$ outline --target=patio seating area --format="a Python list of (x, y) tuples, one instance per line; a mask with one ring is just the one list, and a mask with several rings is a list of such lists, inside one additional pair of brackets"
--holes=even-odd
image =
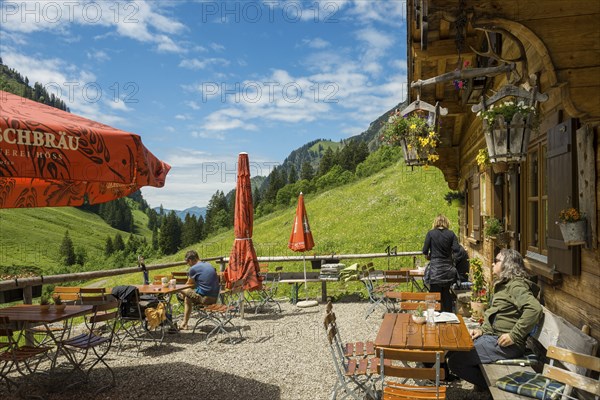
[[(49, 393), (47, 400), (65, 399), (103, 399), (108, 398), (133, 399), (142, 396), (146, 399), (160, 399), (175, 397), (183, 399), (196, 397), (201, 392), (206, 398), (223, 399), (299, 400), (328, 399), (336, 378), (323, 328), (324, 304), (308, 309), (301, 309), (291, 304), (281, 302), (282, 313), (247, 313), (245, 319), (235, 318), (234, 323), (243, 331), (243, 341), (232, 343), (222, 334), (215, 340), (205, 341), (206, 332), (183, 331), (176, 334), (168, 334), (161, 346), (145, 346), (139, 353), (135, 350), (119, 352), (111, 351), (104, 358), (115, 373), (116, 385), (99, 395), (91, 394), (97, 389), (93, 383), (76, 386), (62, 393)], [(373, 317), (365, 320), (364, 316), (369, 306), (368, 301), (348, 302), (342, 300), (334, 304), (338, 327), (343, 334), (344, 341), (374, 341), (381, 324), (381, 319)], [(472, 385), (466, 383), (454, 382), (447, 388), (446, 398), (451, 399), (484, 399), (481, 394), (471, 393)], [(0, 398), (11, 399), (14, 394), (8, 394), (5, 387), (0, 385)], [(102, 365), (93, 369), (106, 374)], [(83, 325), (74, 327), (74, 330), (83, 329)], [(41, 369), (48, 367), (42, 362)], [(28, 387), (31, 382), (27, 381), (24, 386)]]

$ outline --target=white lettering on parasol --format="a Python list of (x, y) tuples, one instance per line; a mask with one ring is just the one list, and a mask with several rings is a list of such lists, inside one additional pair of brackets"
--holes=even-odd
[(76, 151), (79, 146), (79, 137), (71, 136), (62, 131), (59, 132), (59, 137), (53, 133), (48, 132), (24, 130), (19, 129), (7, 128), (2, 133), (0, 136), (0, 142), (4, 141), (4, 143), (31, 146), (53, 148)]

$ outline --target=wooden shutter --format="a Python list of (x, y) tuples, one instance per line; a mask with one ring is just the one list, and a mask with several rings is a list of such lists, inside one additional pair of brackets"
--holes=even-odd
[(580, 273), (580, 246), (567, 247), (564, 243), (559, 227), (555, 223), (561, 210), (570, 207), (576, 207), (577, 196), (576, 190), (577, 186), (576, 157), (574, 151), (576, 123), (576, 119), (569, 119), (549, 130), (548, 135), (547, 164), (548, 210), (548, 236), (547, 240), (548, 250), (548, 267), (559, 272), (570, 275), (576, 275)]
[(510, 247), (514, 249), (520, 249), (520, 236), (521, 232), (519, 214), (519, 199), (521, 198), (520, 189), (520, 176), (519, 167), (512, 169), (507, 173), (508, 183), (508, 221), (507, 228), (511, 233), (511, 240)]
[(481, 218), (480, 209), (481, 205), (480, 186), (480, 174), (475, 174), (472, 178), (472, 185), (473, 217), (473, 222), (472, 226), (473, 232), (473, 238), (479, 241), (482, 239), (481, 230)]

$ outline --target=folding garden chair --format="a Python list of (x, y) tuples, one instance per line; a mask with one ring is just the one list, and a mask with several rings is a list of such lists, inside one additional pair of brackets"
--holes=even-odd
[(327, 312), (324, 322), (324, 326), (334, 366), (336, 377), (336, 381), (332, 390), (331, 399), (337, 399), (338, 394), (342, 395), (341, 399), (351, 398), (357, 400), (361, 400), (367, 397), (373, 399), (377, 399), (377, 395), (375, 389), (375, 381), (372, 375), (377, 373), (377, 366), (380, 360), (376, 357), (368, 358), (355, 358), (346, 356), (344, 353), (346, 346), (341, 342), (339, 332), (335, 320), (335, 315), (331, 312)]
[(154, 327), (150, 325), (146, 316), (146, 308), (159, 308), (160, 301), (156, 298), (150, 298), (147, 300), (141, 300), (138, 289), (134, 286), (118, 286), (112, 289), (112, 294), (121, 302), (118, 316), (119, 328), (116, 334), (118, 342), (118, 352), (124, 351), (127, 342), (132, 342), (136, 350), (136, 355), (141, 349), (143, 343), (151, 343), (154, 345), (160, 345), (164, 339), (165, 333), (165, 323), (160, 323)]
[[(380, 359), (379, 366), (379, 373), (381, 378), (383, 394), (383, 400), (434, 399), (445, 399), (446, 395), (446, 387), (440, 386), (440, 382), (445, 376), (443, 368), (439, 367), (444, 354), (444, 351), (434, 351), (412, 350), (385, 348), (378, 348), (377, 352)], [(429, 380), (434, 382), (436, 386), (418, 385), (419, 384), (411, 385), (406, 383), (407, 379), (420, 380)], [(403, 383), (395, 382), (387, 378), (403, 378)], [(422, 363), (433, 363), (433, 367), (424, 367)], [(407, 362), (415, 362), (417, 366), (409, 366)], [(397, 362), (401, 362), (400, 366)]]
[[(204, 321), (211, 323), (214, 327), (207, 335), (207, 340), (213, 335), (220, 333), (229, 335), (230, 331), (225, 328), (230, 327), (231, 330), (237, 330), (239, 335), (239, 340), (243, 339), (242, 333), (240, 328), (235, 326), (232, 321), (238, 312), (242, 301), (244, 301), (243, 296), (244, 291), (243, 286), (244, 280), (242, 279), (234, 282), (231, 289), (228, 293), (228, 300), (226, 304), (199, 305), (197, 310), (199, 317), (194, 326), (193, 334)], [(234, 342), (230, 337), (230, 343)]]
[(15, 371), (24, 377), (29, 375), (35, 373), (40, 363), (45, 357), (47, 353), (51, 348), (42, 346), (19, 346), (20, 335), (15, 339), (13, 335), (14, 331), (8, 317), (0, 317), (0, 385), (3, 380), (6, 384), (9, 392), (11, 392), (11, 387), (15, 387), (18, 394), (22, 389), (21, 384), (14, 379), (14, 375), (10, 377), (11, 372)]
[(391, 310), (395, 312), (397, 309), (401, 311), (412, 311), (417, 310), (420, 306), (424, 311), (426, 308), (426, 300), (430, 297), (436, 301), (435, 310), (438, 311), (441, 309), (441, 293), (437, 292), (387, 292), (385, 295), (388, 300), (388, 303)]
[(384, 303), (385, 299), (384, 295), (386, 291), (382, 291), (379, 287), (377, 283), (379, 276), (375, 274), (374, 269), (371, 262), (365, 266), (361, 267), (363, 271), (360, 280), (365, 286), (367, 290), (369, 298), (370, 306), (366, 313), (365, 318), (366, 320), (377, 308), (381, 308), (385, 312), (388, 310)]
[[(364, 341), (352, 342), (343, 342), (338, 329), (337, 334), (337, 343), (341, 346), (340, 349), (345, 357), (357, 357), (361, 358), (375, 355), (374, 343), (371, 341), (362, 342)], [(336, 318), (331, 301), (328, 301), (326, 308), (326, 316), (324, 320), (324, 327), (326, 331), (330, 325), (336, 325)]]
[(80, 287), (79, 290), (79, 303), (87, 305), (95, 305), (102, 304), (108, 301), (108, 295), (106, 292), (106, 288), (100, 287)]
[(281, 276), (282, 266), (276, 267), (271, 281), (267, 281), (268, 276), (266, 276), (261, 290), (257, 292), (258, 298), (257, 300), (258, 302), (255, 309), (255, 314), (258, 314), (259, 310), (260, 310), (266, 307), (275, 306), (278, 308), (279, 312), (283, 312), (279, 303), (275, 298)]
[[(52, 342), (52, 336), (60, 336), (64, 338), (68, 338), (71, 332), (72, 324), (72, 320), (66, 320), (59, 323), (28, 327), (27, 331), (32, 334), (36, 344), (42, 346)], [(80, 293), (81, 287), (76, 287), (56, 286), (53, 291), (52, 295), (58, 295), (63, 303), (68, 305), (81, 304), (80, 297)]]
[[(105, 357), (111, 348), (115, 332), (119, 305), (119, 301), (112, 301), (94, 306), (92, 315), (86, 318), (87, 322), (88, 330), (81, 334), (58, 343), (57, 352), (64, 354), (69, 361), (74, 366), (73, 372), (79, 371), (85, 373), (84, 382), (90, 382), (93, 368), (102, 363), (107, 369), (110, 375), (110, 382), (97, 389), (96, 393), (115, 385), (115, 375), (109, 364), (105, 361)], [(81, 382), (77, 382), (68, 386), (72, 386)]]

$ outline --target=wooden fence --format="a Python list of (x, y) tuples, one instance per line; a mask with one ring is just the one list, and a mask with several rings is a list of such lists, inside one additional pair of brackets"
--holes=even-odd
[[(31, 304), (33, 299), (33, 287), (48, 284), (56, 284), (75, 281), (82, 281), (100, 278), (141, 272), (140, 267), (130, 267), (117, 269), (83, 272), (79, 273), (20, 278), (11, 279), (11, 280), (0, 281), (0, 292), (15, 289), (23, 289), (23, 302), (26, 304)], [(413, 266), (417, 257), (423, 254), (419, 251), (412, 251), (410, 252), (374, 253), (366, 254), (341, 254), (321, 255), (299, 256), (280, 256), (258, 257), (259, 263), (278, 262), (297, 262), (301, 261), (312, 262), (324, 262), (340, 260), (373, 259), (380, 258), (403, 257), (413, 257)], [(147, 270), (158, 270), (186, 264), (184, 261), (152, 265), (146, 266)], [(220, 265), (220, 269), (223, 270), (229, 261), (229, 257), (204, 258), (203, 261), (214, 261)]]

